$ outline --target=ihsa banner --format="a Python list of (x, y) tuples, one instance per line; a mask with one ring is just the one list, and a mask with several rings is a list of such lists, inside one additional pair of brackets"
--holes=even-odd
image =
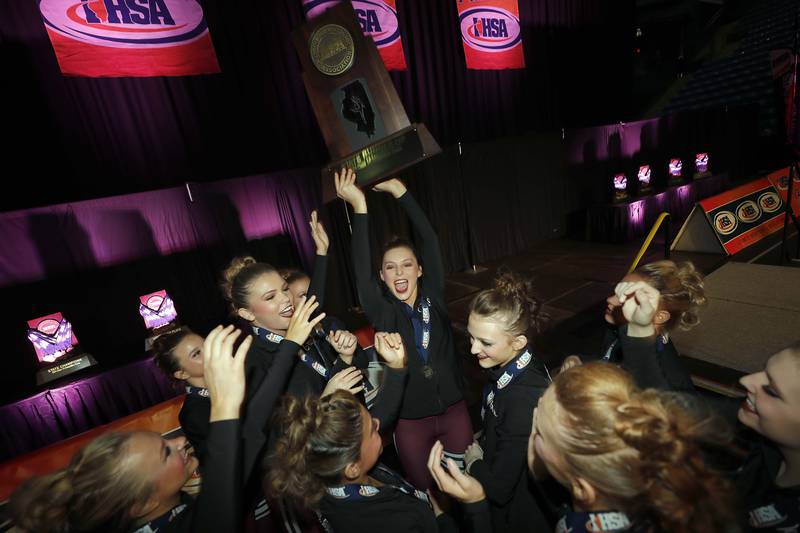
[[(406, 66), (395, 0), (351, 0), (352, 4), (364, 35), (372, 36), (387, 70), (405, 70)], [(302, 5), (307, 18), (311, 19), (334, 5), (338, 4), (342, 0), (303, 0)]]
[(525, 68), (518, 4), (517, 0), (457, 0), (459, 21), (467, 68), (485, 70), (520, 69)]
[(196, 0), (39, 0), (40, 11), (62, 72), (67, 75), (94, 77), (117, 77), (176, 76), (211, 73), (216, 73), (220, 70), (202, 9)]

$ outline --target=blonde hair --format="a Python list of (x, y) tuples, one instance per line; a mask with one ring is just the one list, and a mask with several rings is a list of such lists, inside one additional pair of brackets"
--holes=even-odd
[(275, 451), (268, 461), (268, 485), (272, 494), (289, 499), (302, 508), (311, 507), (321, 499), (325, 491), (325, 487), (338, 485), (347, 465), (360, 459), (363, 426), (360, 403), (350, 392), (338, 390), (330, 395), (320, 398), (311, 396), (301, 399), (291, 396), (285, 398), (279, 417), (283, 435), (278, 441)]
[(470, 312), (485, 317), (496, 318), (504, 327), (506, 333), (513, 337), (540, 332), (543, 317), (540, 303), (533, 295), (533, 286), (531, 280), (509, 271), (502, 271), (494, 281), (493, 287), (479, 292), (473, 299), (470, 306)]
[(647, 280), (645, 281), (660, 291), (660, 306), (671, 314), (670, 319), (662, 326), (668, 331), (676, 327), (687, 331), (699, 323), (698, 311), (700, 307), (706, 304), (703, 277), (691, 262), (685, 262), (678, 264), (669, 260), (663, 260), (643, 265), (634, 271)]
[(633, 521), (651, 531), (722, 531), (734, 523), (730, 510), (731, 490), (729, 483), (705, 464), (700, 445), (705, 442), (719, 444), (730, 434), (719, 419), (694, 415), (682, 406), (679, 397), (651, 389), (639, 390), (628, 372), (608, 363), (595, 362), (569, 369), (555, 377), (552, 387), (556, 402), (553, 441), (572, 473), (586, 480), (618, 509), (629, 515)]
[(13, 493), (9, 503), (11, 515), (16, 526), (24, 531), (35, 533), (60, 533), (90, 531), (130, 531), (135, 526), (135, 519), (130, 512), (135, 504), (145, 502), (151, 495), (155, 488), (152, 482), (134, 471), (124, 459), (126, 448), (133, 433), (121, 433), (111, 432), (98, 437), (74, 455), (67, 467), (50, 474), (31, 478)]
[(248, 300), (250, 288), (250, 284), (259, 276), (263, 274), (278, 273), (277, 269), (268, 263), (258, 262), (252, 257), (247, 256), (245, 257), (237, 257), (232, 260), (223, 272), (222, 276), (222, 280), (220, 285), (225, 299), (229, 302), (231, 313), (236, 314), (239, 309), (248, 308)]

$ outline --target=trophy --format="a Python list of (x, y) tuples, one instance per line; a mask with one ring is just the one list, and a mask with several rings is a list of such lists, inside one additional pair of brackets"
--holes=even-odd
[(322, 187), (323, 201), (327, 202), (336, 198), (333, 174), (344, 166), (357, 171), (358, 184), (363, 187), (393, 176), (400, 171), (439, 153), (441, 149), (423, 124), (411, 124), (372, 39), (364, 36), (351, 3), (343, 1), (294, 31), (293, 39), (303, 70), (303, 81), (332, 160), (322, 168)]

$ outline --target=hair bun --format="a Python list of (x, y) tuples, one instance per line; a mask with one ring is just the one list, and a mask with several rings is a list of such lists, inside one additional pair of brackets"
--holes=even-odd
[(232, 301), (232, 288), (236, 278), (242, 270), (248, 266), (256, 263), (256, 260), (250, 256), (243, 257), (237, 257), (232, 260), (223, 272), (223, 281), (221, 285), (224, 295), (228, 301)]

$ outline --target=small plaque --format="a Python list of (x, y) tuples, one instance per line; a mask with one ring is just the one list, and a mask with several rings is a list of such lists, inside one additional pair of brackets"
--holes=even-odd
[(336, 76), (342, 74), (351, 68), (354, 63), (355, 49), (353, 38), (346, 28), (337, 24), (327, 24), (317, 29), (311, 34), (308, 45), (312, 63), (322, 73), (329, 76)]
[(59, 379), (84, 369), (98, 364), (92, 355), (85, 353), (79, 356), (60, 361), (59, 363), (42, 369), (37, 372), (37, 385), (45, 384)]

